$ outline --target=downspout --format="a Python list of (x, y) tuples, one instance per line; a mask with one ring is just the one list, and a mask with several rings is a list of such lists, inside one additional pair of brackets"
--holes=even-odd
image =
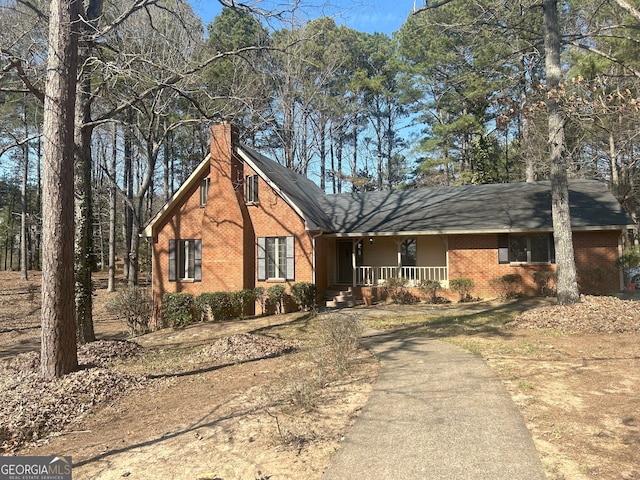
[(316, 240), (319, 236), (323, 235), (323, 231), (318, 231), (320, 232), (312, 236), (312, 281), (316, 286), (317, 289), (316, 272)]

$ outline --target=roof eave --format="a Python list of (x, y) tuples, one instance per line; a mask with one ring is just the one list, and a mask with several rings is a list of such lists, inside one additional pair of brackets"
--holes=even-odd
[(199, 178), (209, 165), (210, 161), (210, 154), (207, 155), (187, 179), (164, 205), (148, 223), (142, 231), (140, 236), (147, 238), (154, 236), (154, 228), (167, 217), (175, 204), (182, 199), (193, 184)]

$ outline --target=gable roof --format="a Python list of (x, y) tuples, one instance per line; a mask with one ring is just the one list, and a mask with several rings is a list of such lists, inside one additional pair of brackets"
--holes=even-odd
[(238, 146), (238, 153), (256, 173), (285, 199), (289, 204), (303, 219), (306, 223), (308, 230), (332, 230), (331, 220), (320, 206), (325, 196), (324, 191), (311, 180), (245, 146)]
[[(551, 212), (551, 187), (549, 182), (472, 185), (452, 187), (425, 188), (327, 195), (311, 180), (243, 145), (237, 145), (237, 151), (241, 158), (296, 211), (305, 222), (307, 229), (338, 236), (355, 236), (475, 233), (497, 233), (543, 231), (553, 231)], [(569, 186), (572, 229), (577, 230), (618, 230), (636, 225), (604, 183), (592, 180), (572, 180)], [(194, 182), (202, 176), (209, 165), (210, 156), (207, 155), (185, 182), (146, 226), (141, 235), (148, 237), (152, 235), (154, 226), (170, 214), (172, 205), (181, 200)]]
[[(328, 195), (325, 200), (325, 212), (331, 217), (334, 234), (347, 236), (352, 235), (408, 234), (469, 233), (542, 231), (553, 231), (551, 212), (551, 182), (538, 182), (463, 186)], [(573, 229), (620, 229), (634, 223), (604, 183), (591, 180), (575, 180), (570, 182), (570, 209)]]

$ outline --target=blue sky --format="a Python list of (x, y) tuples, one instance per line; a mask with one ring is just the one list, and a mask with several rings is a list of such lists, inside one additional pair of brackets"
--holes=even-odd
[[(330, 0), (326, 3), (312, 0), (302, 0), (305, 4), (314, 6), (305, 8), (305, 12), (308, 18), (317, 18), (323, 16), (333, 16), (338, 24), (344, 24), (353, 29), (369, 33), (381, 32), (389, 35), (400, 28), (413, 8), (414, 0)], [(201, 16), (205, 25), (211, 22), (221, 11), (220, 3), (216, 0), (189, 0), (193, 7), (195, 12)], [(258, 3), (254, 0), (247, 0), (246, 3), (267, 9), (274, 4), (287, 5), (286, 0), (269, 0)], [(420, 8), (425, 0), (416, 0)]]

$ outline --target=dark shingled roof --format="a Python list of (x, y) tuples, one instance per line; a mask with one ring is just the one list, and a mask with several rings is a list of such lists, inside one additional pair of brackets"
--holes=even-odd
[[(334, 232), (339, 234), (413, 232), (440, 233), (493, 232), (552, 230), (551, 203), (551, 188), (549, 182), (537, 182), (432, 188), (332, 195), (326, 197), (326, 213), (331, 216)], [(632, 220), (603, 183), (589, 180), (570, 181), (570, 205), (573, 228), (602, 227), (606, 228), (619, 227), (632, 224)]]
[[(551, 188), (549, 182), (476, 185), (326, 195), (314, 182), (243, 145), (240, 149), (255, 165), (300, 211), (310, 230), (321, 230), (339, 235), (410, 233), (451, 233), (541, 231), (552, 231), (551, 202)], [(572, 180), (570, 184), (570, 205), (573, 229), (617, 229), (634, 223), (604, 183), (592, 180)]]
[(331, 223), (329, 218), (320, 206), (322, 199), (325, 195), (318, 185), (306, 177), (264, 156), (252, 149), (243, 145), (239, 147), (240, 151), (246, 155), (259, 171), (263, 173), (274, 185), (283, 194), (298, 208), (306, 223), (309, 230), (332, 230)]

